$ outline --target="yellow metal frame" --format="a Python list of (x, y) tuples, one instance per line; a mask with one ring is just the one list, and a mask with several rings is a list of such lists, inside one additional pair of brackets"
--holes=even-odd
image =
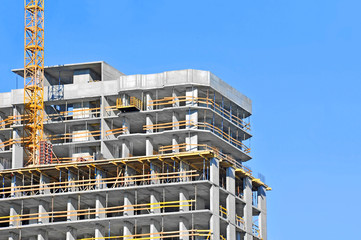
[(24, 128), (24, 133), (23, 144), (27, 159), (27, 165), (31, 164), (38, 165), (39, 163), (39, 154), (40, 142), (43, 138), (44, 99), (44, 16), (44, 0), (24, 0), (25, 8), (24, 60), (24, 114), (26, 117)]
[(121, 98), (117, 98), (116, 103), (116, 108), (119, 109), (131, 108), (135, 108), (139, 110), (141, 110), (143, 105), (143, 102), (139, 99), (133, 96), (132, 95), (129, 99), (129, 104), (124, 103)]

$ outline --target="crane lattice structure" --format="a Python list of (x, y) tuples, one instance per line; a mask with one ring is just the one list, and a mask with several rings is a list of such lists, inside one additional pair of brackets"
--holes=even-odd
[(25, 115), (23, 144), (27, 159), (27, 165), (31, 164), (35, 165), (39, 164), (40, 148), (40, 143), (43, 138), (44, 98), (44, 15), (44, 0), (24, 0), (25, 6), (25, 36), (24, 43), (25, 47), (24, 58), (24, 115)]

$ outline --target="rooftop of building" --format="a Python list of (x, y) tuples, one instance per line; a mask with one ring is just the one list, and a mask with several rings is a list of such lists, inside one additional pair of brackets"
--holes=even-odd
[[(45, 80), (44, 86), (65, 85), (65, 99), (70, 99), (80, 97), (97, 96), (101, 94), (115, 94), (122, 91), (154, 89), (166, 87), (176, 87), (188, 85), (190, 86), (194, 85), (210, 87), (214, 89), (218, 92), (244, 109), (250, 114), (252, 114), (252, 101), (233, 87), (209, 71), (191, 69), (161, 72), (163, 73), (126, 75), (110, 65), (103, 61), (48, 66), (44, 68)], [(23, 92), (23, 89), (15, 89), (8, 93), (0, 93), (0, 107), (5, 107), (11, 104), (21, 104)], [(13, 69), (12, 71), (22, 77), (24, 73), (23, 69)], [(75, 94), (77, 90), (80, 86), (84, 90), (81, 95)], [(85, 80), (81, 77), (88, 73), (89, 78)]]

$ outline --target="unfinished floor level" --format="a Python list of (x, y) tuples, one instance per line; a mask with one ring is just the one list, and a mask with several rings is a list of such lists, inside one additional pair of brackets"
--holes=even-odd
[[(22, 147), (23, 137), (23, 89), (16, 89), (6, 93), (0, 93), (0, 175), (2, 182), (0, 189), (0, 240), (93, 239), (177, 239), (185, 240), (218, 239), (236, 240), (267, 239), (267, 228), (266, 191), (270, 190), (262, 176), (256, 176), (243, 164), (251, 159), (251, 150), (249, 143), (251, 136), (251, 100), (208, 71), (192, 70), (183, 70), (144, 75), (125, 75), (104, 62), (94, 62), (45, 67), (45, 105), (44, 128), (45, 138), (40, 147), (40, 166), (29, 165)], [(24, 70), (16, 68), (15, 73), (22, 76)]]

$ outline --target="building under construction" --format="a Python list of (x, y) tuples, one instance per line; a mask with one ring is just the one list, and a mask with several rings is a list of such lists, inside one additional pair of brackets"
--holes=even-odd
[[(260, 175), (256, 176), (243, 164), (251, 159), (249, 141), (252, 136), (250, 130), (251, 100), (208, 71), (192, 70), (183, 70), (144, 75), (126, 75), (104, 62), (92, 62), (48, 67), (44, 68), (44, 114), (43, 118), (44, 138), (39, 149), (39, 165), (29, 164), (24, 149), (24, 89), (16, 89), (6, 93), (0, 93), (0, 174), (2, 184), (0, 188), (0, 240), (88, 239), (179, 239), (183, 240), (218, 239), (236, 240), (241, 239), (267, 239), (266, 208), (266, 191), (270, 189)], [(23, 78), (24, 69), (12, 70)]]

